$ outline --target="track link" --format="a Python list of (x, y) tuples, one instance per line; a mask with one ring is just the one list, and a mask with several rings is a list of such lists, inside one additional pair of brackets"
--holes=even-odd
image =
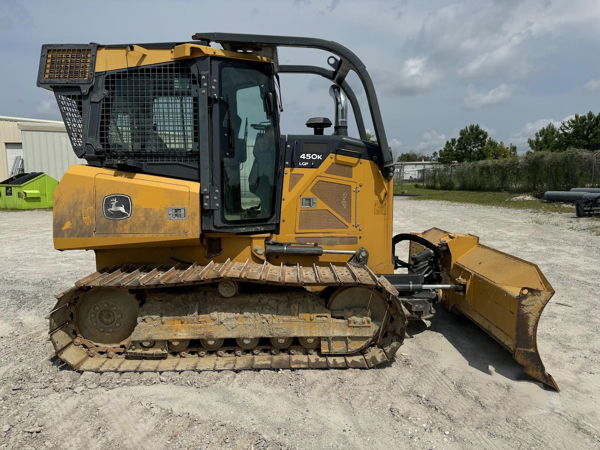
[[(76, 370), (98, 372), (147, 372), (225, 370), (296, 369), (372, 368), (393, 358), (404, 339), (407, 313), (397, 296), (397, 290), (383, 277), (378, 277), (368, 267), (349, 264), (342, 266), (277, 266), (269, 263), (233, 262), (229, 260), (223, 263), (210, 263), (204, 266), (193, 264), (139, 266), (127, 265), (103, 269), (76, 282), (74, 287), (58, 295), (56, 305), (49, 315), (50, 335), (57, 356)], [(169, 352), (165, 359), (136, 359), (128, 358), (124, 347), (106, 346), (89, 342), (78, 333), (75, 310), (80, 295), (93, 289), (109, 287), (133, 292), (169, 289), (174, 287), (215, 285), (224, 280), (262, 285), (301, 287), (307, 289), (333, 287), (339, 288), (360, 286), (375, 290), (387, 300), (389, 316), (382, 325), (382, 329), (368, 347), (357, 353), (349, 355), (323, 355), (317, 350), (307, 349), (298, 345), (282, 350), (269, 346), (260, 346), (253, 350), (245, 351), (235, 347), (223, 347), (215, 351), (198, 348), (190, 348), (182, 352)]]

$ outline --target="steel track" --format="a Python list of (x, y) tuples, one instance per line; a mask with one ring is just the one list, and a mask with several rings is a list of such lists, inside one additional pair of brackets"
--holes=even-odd
[[(56, 305), (49, 315), (50, 337), (57, 356), (76, 370), (98, 372), (141, 372), (280, 369), (303, 369), (370, 368), (391, 360), (403, 342), (406, 323), (406, 312), (397, 296), (397, 290), (383, 277), (378, 277), (368, 267), (349, 264), (342, 266), (309, 267), (274, 265), (268, 263), (236, 262), (229, 261), (222, 263), (212, 262), (205, 266), (183, 264), (142, 266), (126, 265), (100, 270), (76, 282), (74, 287), (58, 295)], [(93, 347), (77, 333), (74, 310), (81, 293), (95, 288), (108, 287), (131, 290), (161, 289), (185, 286), (200, 286), (219, 283), (222, 279), (251, 284), (313, 288), (362, 286), (377, 291), (387, 299), (390, 317), (382, 325), (382, 331), (367, 349), (358, 354), (346, 355), (323, 355), (317, 350), (311, 351), (297, 345), (281, 351), (264, 345), (254, 350), (244, 351), (234, 347), (223, 347), (214, 352), (201, 349), (190, 349), (180, 353), (170, 353), (165, 359), (132, 359), (124, 357), (124, 348)]]

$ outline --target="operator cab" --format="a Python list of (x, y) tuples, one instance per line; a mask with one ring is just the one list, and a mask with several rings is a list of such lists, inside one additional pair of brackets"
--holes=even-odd
[[(393, 172), (393, 159), (389, 150), (373, 85), (363, 63), (349, 50), (338, 44), (320, 39), (211, 33), (198, 33), (192, 42), (124, 45), (43, 45), (38, 85), (54, 91), (75, 153), (91, 166), (200, 182), (201, 232), (255, 233), (279, 232), (284, 170), (295, 167), (316, 168), (328, 155), (339, 154), (374, 161), (388, 180)], [(318, 75), (332, 82), (330, 94), (335, 100), (335, 121), (323, 117), (308, 119), (307, 126), (313, 130), (312, 134), (280, 136), (278, 99), (275, 87), (280, 73)], [(329, 68), (278, 64), (278, 47), (318, 48), (334, 55), (328, 58)], [(350, 71), (355, 71), (364, 87), (378, 144), (368, 142), (362, 115), (356, 97), (345, 79)], [(347, 104), (352, 106), (359, 138), (347, 137)], [(220, 43), (222, 50), (210, 45)], [(331, 135), (324, 133), (333, 127)]]

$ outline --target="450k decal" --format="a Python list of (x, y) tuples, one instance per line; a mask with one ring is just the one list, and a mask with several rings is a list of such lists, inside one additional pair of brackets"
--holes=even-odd
[(300, 159), (311, 160), (319, 160), (319, 161), (323, 160), (323, 154), (309, 153), (304, 153), (299, 156)]

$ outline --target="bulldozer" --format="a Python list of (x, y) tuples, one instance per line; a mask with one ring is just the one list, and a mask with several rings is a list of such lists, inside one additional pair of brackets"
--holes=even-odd
[[(76, 370), (98, 372), (372, 368), (393, 360), (406, 335), (408, 320), (433, 320), (438, 305), (469, 318), (507, 349), (530, 376), (557, 390), (557, 384), (544, 368), (536, 343), (537, 323), (554, 290), (536, 265), (480, 244), (478, 237), (436, 229), (393, 236), (393, 156), (388, 143), (374, 85), (364, 64), (351, 50), (335, 42), (313, 38), (222, 33), (197, 33), (187, 42), (148, 43), (113, 45), (88, 44), (42, 45), (37, 85), (54, 93), (75, 154), (88, 164), (71, 166), (54, 193), (53, 238), (57, 250), (94, 250), (97, 270), (60, 295), (49, 316), (49, 335), (57, 357)], [(305, 134), (282, 135), (279, 122), (283, 114), (280, 74), (307, 74), (327, 79), (333, 101), (333, 122), (327, 117), (307, 118)], [(317, 49), (328, 53), (325, 66), (280, 64), (279, 48)], [(363, 112), (347, 75), (356, 76), (369, 109)], [(369, 115), (376, 141), (368, 139), (363, 113)], [(407, 258), (396, 256), (396, 245), (410, 246)], [(349, 108), (353, 114), (356, 136), (349, 136)]]

